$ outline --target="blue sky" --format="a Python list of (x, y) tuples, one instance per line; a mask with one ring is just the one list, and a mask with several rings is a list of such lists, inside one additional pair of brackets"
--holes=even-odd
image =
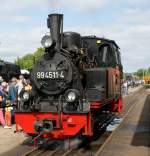
[(75, 31), (79, 32), (83, 35), (94, 35), (111, 39), (115, 40), (121, 48), (122, 56), (122, 60), (124, 67), (124, 72), (131, 72), (135, 71), (139, 68), (145, 68), (149, 66), (150, 54), (149, 55), (150, 47), (150, 0), (83, 0), (10, 0), (0, 0), (2, 5), (0, 11), (0, 58), (5, 60), (14, 61), (18, 57), (25, 55), (26, 53), (33, 52), (40, 46), (40, 41), (43, 34), (49, 31), (46, 24), (46, 20), (49, 13), (64, 13), (64, 31)]

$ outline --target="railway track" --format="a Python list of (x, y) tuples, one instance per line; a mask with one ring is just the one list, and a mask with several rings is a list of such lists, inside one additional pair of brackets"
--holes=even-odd
[(38, 147), (33, 149), (30, 151), (22, 155), (23, 156), (99, 156), (99, 155), (104, 148), (111, 139), (113, 135), (118, 128), (122, 125), (125, 119), (133, 108), (134, 108), (134, 104), (140, 100), (140, 99), (144, 94), (144, 89), (142, 88), (139, 92), (133, 93), (130, 98), (127, 102), (124, 107), (123, 113), (122, 113), (124, 117), (123, 121), (118, 126), (115, 130), (115, 131), (111, 132), (106, 131), (105, 133), (101, 134), (99, 138), (94, 140), (86, 140), (80, 148), (64, 150), (65, 149), (60, 148), (60, 146), (59, 146), (54, 149), (49, 150), (49, 149), (38, 148)]

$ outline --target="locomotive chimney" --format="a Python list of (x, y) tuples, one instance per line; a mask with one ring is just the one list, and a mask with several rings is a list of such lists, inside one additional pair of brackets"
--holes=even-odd
[(48, 15), (47, 24), (48, 28), (50, 28), (50, 33), (53, 41), (56, 42), (56, 49), (59, 50), (62, 45), (62, 41), (63, 27), (63, 14), (50, 14)]

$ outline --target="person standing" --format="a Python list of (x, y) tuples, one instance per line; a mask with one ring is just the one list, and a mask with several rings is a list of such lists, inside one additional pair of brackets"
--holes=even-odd
[(11, 105), (10, 100), (6, 100), (5, 113), (5, 127), (3, 128), (8, 128), (8, 129), (12, 128), (11, 125), (11, 112), (12, 108)]
[(32, 90), (32, 86), (30, 81), (31, 80), (27, 79), (25, 84), (24, 85), (24, 90), (27, 91), (31, 91)]
[(123, 83), (125, 84), (124, 85), (125, 95), (128, 95), (128, 85), (127, 81)]
[(3, 101), (3, 92), (0, 88), (0, 121), (3, 127), (5, 127), (5, 123), (3, 111), (2, 105)]
[(10, 101), (10, 105), (12, 105), (11, 115), (12, 119), (13, 124), (14, 123), (14, 119), (15, 107), (17, 104), (17, 87), (16, 89), (17, 82), (17, 78), (13, 77), (11, 80), (11, 83), (9, 83), (9, 87), (8, 94), (9, 98), (8, 98)]
[(20, 100), (20, 95), (24, 87), (24, 84), (22, 84), (26, 81), (25, 80), (23, 75), (21, 75), (19, 76), (19, 80), (18, 80), (16, 85), (17, 93), (17, 107), (19, 108), (20, 107), (20, 103), (21, 99)]
[(2, 83), (2, 87), (3, 89), (2, 90), (3, 94), (3, 98), (2, 107), (4, 111), (3, 114), (5, 117), (5, 124), (4, 128), (11, 128), (11, 112), (8, 112), (8, 102), (9, 98), (8, 93), (8, 85), (5, 81)]
[(0, 77), (0, 90), (2, 90), (2, 85), (1, 85), (3, 81), (3, 79), (1, 75)]
[(17, 82), (16, 86), (18, 94), (18, 96), (24, 87), (23, 83), (25, 82), (24, 76), (22, 74), (21, 76), (20, 74), (19, 79)]

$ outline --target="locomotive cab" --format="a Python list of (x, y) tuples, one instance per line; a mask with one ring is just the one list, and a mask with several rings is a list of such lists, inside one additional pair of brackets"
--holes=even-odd
[(104, 99), (109, 99), (119, 97), (121, 94), (121, 88), (120, 90), (121, 81), (120, 81), (122, 73), (122, 68), (120, 56), (119, 48), (114, 41), (101, 38), (98, 38), (94, 36), (87, 36), (83, 37), (82, 36), (82, 40), (83, 48), (87, 49), (89, 60), (89, 66), (92, 66), (85, 69), (85, 70), (87, 81), (86, 79), (87, 85), (86, 83), (87, 89), (87, 99), (91, 101), (104, 101)]

